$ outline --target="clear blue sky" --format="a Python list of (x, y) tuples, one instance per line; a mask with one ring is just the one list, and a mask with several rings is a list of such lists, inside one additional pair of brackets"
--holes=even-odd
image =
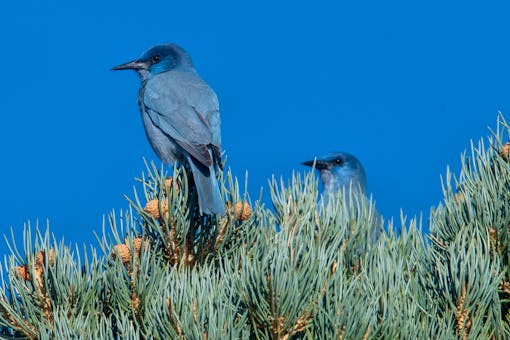
[(254, 2), (86, 1), (29, 1), (4, 2), (0, 15), (2, 80), (0, 88), (2, 106), (0, 137), (2, 161), (0, 181), (0, 233), (8, 232), (11, 225), (18, 234), (27, 220), (50, 221), (53, 232), (71, 242), (93, 242), (92, 230), (100, 230), (103, 214), (128, 206), (122, 195), (132, 193), (133, 180), (144, 168), (142, 158), (157, 159), (146, 140), (136, 101), (139, 82), (135, 74), (109, 72), (110, 67), (132, 59), (154, 44), (176, 42), (189, 51), (200, 74), (218, 94), (221, 109), (223, 145), (231, 168), (241, 179), (248, 170), (250, 195), (255, 199), (263, 185), (266, 202), (268, 197), (267, 180), (273, 175), (289, 177), (293, 170), (308, 171), (300, 162), (340, 149), (357, 155), (367, 170), (369, 190), (373, 192), (378, 208), (387, 217), (398, 216), (401, 208), (409, 217), (422, 212), (428, 217), (430, 207), (442, 200), (439, 177), (449, 164), (458, 173), (461, 152), (469, 146), (469, 140), (488, 135), (487, 126), (494, 126), (499, 109), (510, 118), (510, 4), (503, 1), (347, 1), (260, 1)]

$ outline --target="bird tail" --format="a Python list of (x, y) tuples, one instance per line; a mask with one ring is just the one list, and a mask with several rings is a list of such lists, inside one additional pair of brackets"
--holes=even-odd
[(210, 214), (224, 214), (224, 205), (219, 188), (218, 182), (216, 178), (216, 173), (213, 165), (207, 167), (202, 164), (192, 156), (188, 155), (188, 163), (191, 169), (197, 192), (199, 206), (201, 213)]

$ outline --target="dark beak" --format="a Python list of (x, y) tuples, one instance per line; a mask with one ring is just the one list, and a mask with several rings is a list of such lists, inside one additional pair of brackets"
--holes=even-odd
[(315, 169), (319, 170), (324, 169), (328, 167), (328, 163), (324, 161), (320, 160), (310, 160), (312, 161), (308, 161), (302, 162), (303, 165), (313, 167), (315, 164)]
[(112, 68), (111, 70), (138, 70), (146, 68), (146, 64), (143, 62), (136, 60), (123, 64), (122, 64)]

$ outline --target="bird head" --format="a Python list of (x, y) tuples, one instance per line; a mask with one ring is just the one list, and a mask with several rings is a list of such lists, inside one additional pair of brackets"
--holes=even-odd
[(336, 152), (324, 157), (301, 163), (312, 168), (315, 164), (315, 168), (320, 172), (323, 183), (325, 187), (330, 186), (336, 188), (352, 185), (354, 187), (359, 185), (363, 191), (365, 191), (366, 185), (366, 177), (364, 169), (359, 160), (354, 156), (345, 152)]
[(182, 48), (175, 44), (156, 45), (143, 53), (141, 57), (133, 61), (113, 67), (112, 70), (135, 70), (140, 76), (143, 81), (150, 76), (165, 72), (179, 68), (191, 70), (194, 70), (190, 57)]

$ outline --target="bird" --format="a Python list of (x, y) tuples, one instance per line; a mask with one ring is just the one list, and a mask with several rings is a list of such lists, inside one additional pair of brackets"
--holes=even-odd
[(313, 167), (315, 163), (315, 169), (319, 171), (323, 187), (322, 196), (326, 204), (330, 196), (342, 191), (342, 190), (358, 192), (364, 194), (366, 190), (366, 173), (361, 163), (354, 155), (344, 152), (335, 152), (318, 159), (304, 162), (301, 164), (308, 166)]
[(190, 55), (181, 47), (175, 43), (152, 46), (137, 59), (114, 67), (111, 70), (135, 70), (141, 81), (138, 97), (138, 103), (146, 135), (152, 148), (164, 164), (182, 164), (191, 170), (197, 193), (200, 213), (211, 215), (224, 214), (224, 206), (217, 178), (218, 169), (223, 169), (222, 159), (219, 103), (216, 93), (200, 76), (195, 68)]
[[(331, 198), (335, 196), (338, 192), (342, 193), (345, 191), (347, 198), (351, 193), (354, 201), (361, 197), (366, 198), (366, 192), (367, 184), (365, 171), (360, 161), (352, 154), (345, 152), (335, 152), (326, 156), (313, 160), (303, 162), (302, 165), (313, 167), (320, 172), (323, 189), (320, 197), (325, 206)], [(374, 234), (374, 240), (378, 240), (383, 223), (381, 215), (376, 211), (374, 217), (374, 225), (376, 230)], [(346, 200), (346, 204), (349, 209), (349, 200)]]

